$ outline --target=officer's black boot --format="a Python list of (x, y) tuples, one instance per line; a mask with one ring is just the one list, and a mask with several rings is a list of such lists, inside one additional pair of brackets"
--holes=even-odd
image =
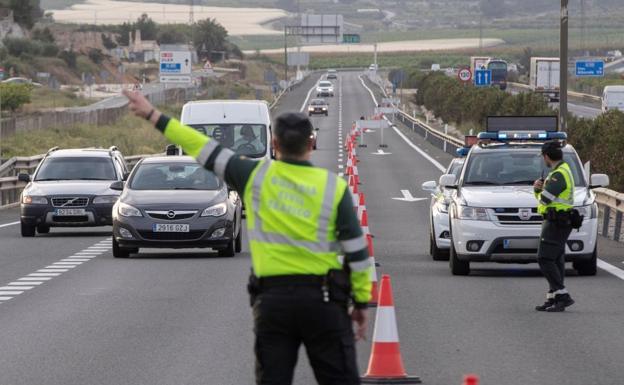
[(555, 301), (554, 298), (547, 298), (546, 302), (544, 304), (536, 306), (535, 309), (537, 311), (546, 311), (546, 309), (554, 305)]
[(568, 293), (564, 294), (556, 294), (554, 300), (554, 304), (544, 310), (547, 312), (564, 312), (565, 308), (571, 306), (575, 302)]

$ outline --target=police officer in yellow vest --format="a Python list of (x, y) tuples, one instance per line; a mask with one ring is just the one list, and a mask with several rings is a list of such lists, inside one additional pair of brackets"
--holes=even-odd
[[(252, 300), (254, 319), (256, 367), (256, 383), (264, 385), (291, 385), (300, 345), (304, 344), (317, 380), (321, 385), (352, 385), (360, 383), (355, 354), (355, 339), (364, 338), (367, 324), (367, 304), (370, 299), (371, 285), (367, 244), (353, 210), (352, 200), (345, 181), (327, 170), (313, 167), (309, 162), (313, 144), (313, 127), (305, 114), (287, 113), (276, 118), (273, 129), (273, 143), (278, 160), (257, 162), (238, 155), (212, 139), (160, 113), (139, 93), (126, 92), (132, 110), (136, 115), (148, 119), (172, 142), (181, 146), (183, 150), (238, 191), (243, 198), (247, 214), (247, 231), (251, 252), (253, 271), (248, 287)], [(351, 322), (358, 324), (355, 336)]]
[(574, 188), (575, 184), (571, 170), (568, 164), (563, 161), (563, 154), (560, 142), (550, 141), (544, 144), (542, 148), (542, 155), (545, 163), (551, 170), (545, 180), (541, 179), (536, 180), (534, 184), (535, 195), (538, 200), (538, 211), (544, 218), (538, 252), (538, 262), (541, 270), (548, 282), (549, 288), (545, 303), (536, 307), (536, 311), (561, 312), (574, 303), (564, 285), (565, 269), (565, 248), (566, 242), (572, 230), (571, 216), (574, 200)]

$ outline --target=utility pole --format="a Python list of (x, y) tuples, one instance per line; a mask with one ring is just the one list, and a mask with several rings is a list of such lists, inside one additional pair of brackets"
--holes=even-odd
[(288, 50), (287, 31), (288, 27), (284, 25), (284, 79), (287, 85), (288, 81)]
[(480, 57), (482, 55), (483, 45), (483, 14), (481, 11), (479, 18), (479, 53)]
[(188, 0), (190, 1), (189, 14), (189, 24), (192, 26), (194, 23), (194, 0)]
[(580, 0), (581, 16), (581, 49), (583, 53), (584, 57), (586, 54), (587, 47), (586, 40), (586, 15), (585, 4), (585, 0)]
[(568, 25), (569, 17), (568, 6), (569, 0), (561, 0), (560, 40), (560, 96), (559, 115), (560, 131), (564, 132), (567, 131), (567, 112), (568, 108), (567, 103), (568, 97), (567, 93), (568, 89), (567, 85), (568, 77)]

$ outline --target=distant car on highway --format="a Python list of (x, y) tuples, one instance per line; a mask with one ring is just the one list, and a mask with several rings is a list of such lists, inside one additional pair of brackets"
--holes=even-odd
[(316, 90), (316, 96), (319, 97), (333, 97), (334, 95), (334, 87), (332, 82), (325, 80), (321, 80), (318, 84)]
[(232, 257), (242, 249), (241, 200), (237, 193), (200, 165), (193, 158), (186, 156), (161, 156), (142, 159), (135, 167), (124, 187), (124, 182), (115, 182), (109, 187), (123, 192), (113, 209), (113, 256), (119, 258), (126, 258), (132, 253), (138, 253), (141, 247), (158, 248), (208, 248), (217, 249), (219, 256)]
[(334, 69), (328, 69), (326, 77), (328, 80), (331, 79), (337, 79), (337, 71)]
[[(545, 140), (565, 140), (565, 133), (556, 132), (557, 117), (489, 117), (487, 131), (479, 135), (482, 142), (471, 148), (459, 177), (453, 174), (442, 175), (440, 185), (450, 190), (454, 190), (449, 207), (451, 241), (450, 246), (450, 268), (453, 275), (466, 275), (470, 273), (470, 264), (476, 262), (528, 263), (537, 261), (537, 252), (543, 217), (537, 211), (537, 201), (534, 196), (533, 182), (548, 173), (541, 156), (541, 146)], [(570, 167), (575, 182), (574, 193), (574, 206), (584, 217), (582, 228), (572, 232), (566, 244), (565, 257), (581, 275), (595, 275), (597, 270), (598, 208), (592, 188), (608, 186), (609, 176), (602, 174), (587, 175), (574, 148), (563, 141), (563, 159)], [(515, 131), (507, 127), (518, 127)]]
[[(450, 238), (448, 208), (451, 201), (451, 196), (452, 190), (448, 190), (443, 187), (438, 185), (435, 181), (429, 181), (422, 184), (422, 189), (431, 193), (432, 197), (431, 199), (429, 221), (430, 219), (430, 254), (434, 260), (448, 260), (450, 244)], [(444, 174), (451, 174), (458, 177), (464, 164), (465, 158), (454, 158), (446, 170)]]
[(42, 84), (35, 82), (34, 83), (31, 79), (20, 77), (12, 77), (2, 81), (1, 83), (8, 84), (27, 84), (31, 85), (35, 87), (40, 87), (43, 85)]
[(327, 102), (323, 99), (312, 99), (309, 104), (308, 107), (308, 114), (309, 116), (316, 115), (323, 115), (328, 116), (328, 112), (329, 106)]
[(77, 227), (106, 226), (112, 224), (112, 207), (118, 198), (120, 192), (110, 189), (111, 182), (120, 182), (129, 174), (125, 159), (115, 146), (108, 149), (50, 149), (33, 174), (18, 174), (18, 180), (28, 183), (21, 194), (20, 207), (21, 236), (26, 237), (34, 237), (36, 232), (43, 234), (49, 233), (51, 227)]

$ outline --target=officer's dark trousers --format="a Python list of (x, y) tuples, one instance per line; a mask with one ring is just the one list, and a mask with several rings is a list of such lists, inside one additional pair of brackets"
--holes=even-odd
[(538, 252), (538, 261), (541, 271), (549, 283), (550, 292), (564, 289), (565, 265), (565, 245), (572, 229), (569, 224), (561, 224), (555, 221), (544, 220), (541, 235)]
[(284, 286), (267, 289), (255, 299), (253, 308), (256, 339), (255, 343), (256, 365), (256, 385), (292, 385), (293, 372), (296, 364), (299, 347), (303, 342), (319, 385), (355, 385), (360, 384), (356, 362), (354, 337), (351, 320), (344, 305), (335, 302), (323, 303), (320, 286)]

